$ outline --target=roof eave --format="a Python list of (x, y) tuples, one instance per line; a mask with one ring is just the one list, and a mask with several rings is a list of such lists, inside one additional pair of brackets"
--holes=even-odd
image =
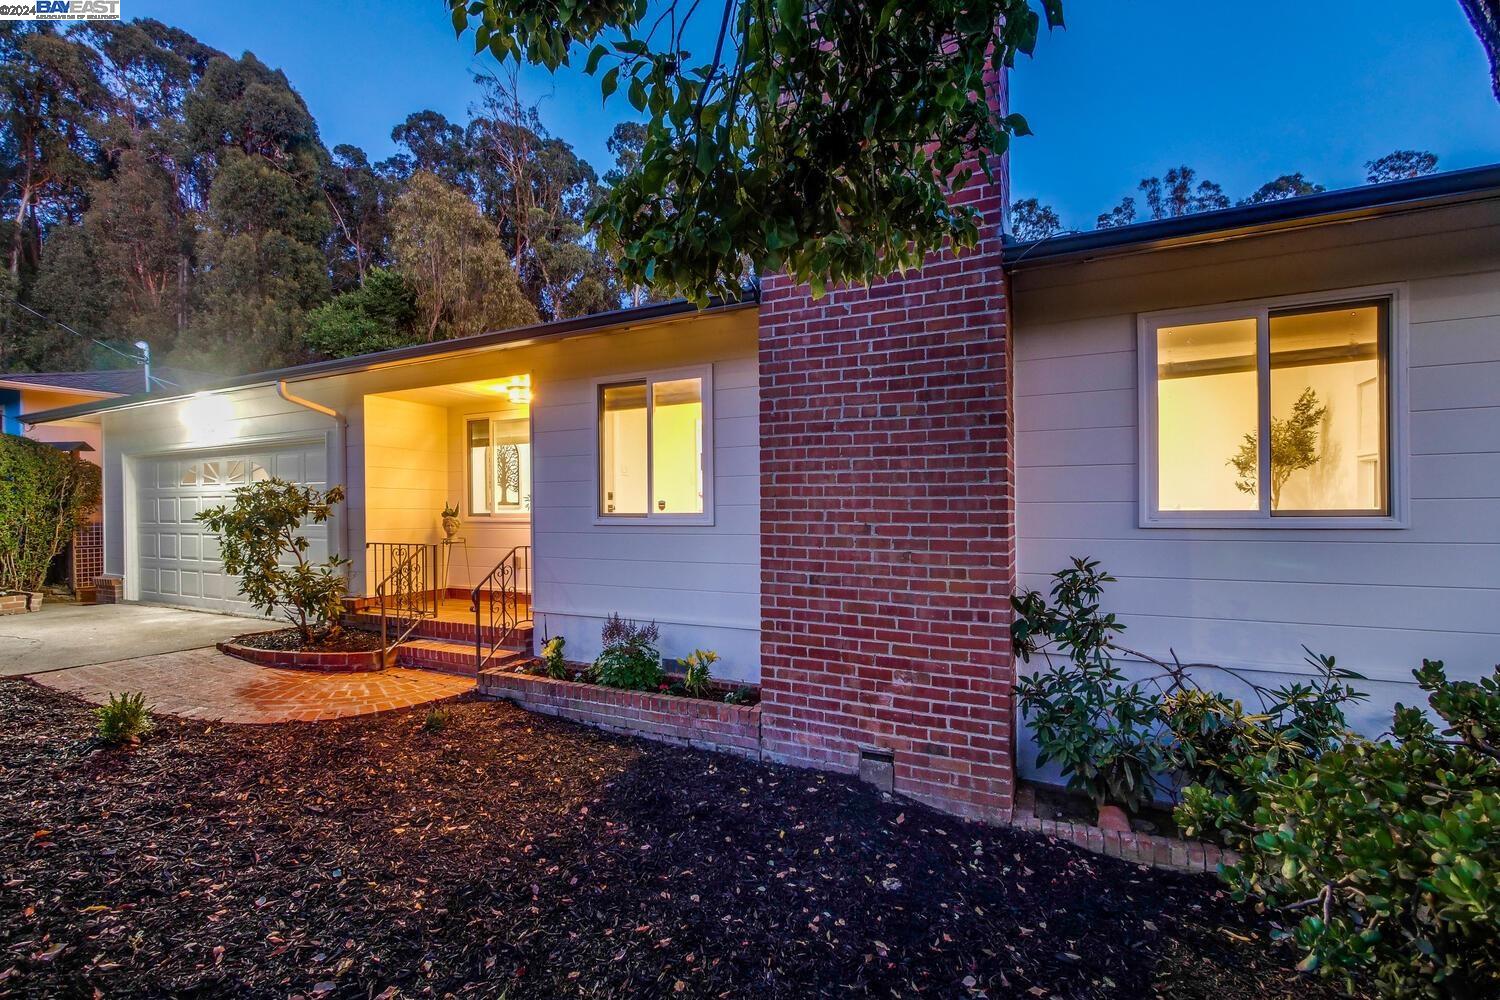
[(1005, 245), (1005, 265), (1013, 271), (1033, 266), (1072, 263), (1128, 254), (1136, 254), (1435, 208), (1457, 204), (1500, 198), (1500, 164), (1405, 180), (1152, 221), (1118, 227)]
[(356, 373), (503, 348), (518, 348), (541, 342), (689, 315), (694, 312), (725, 312), (756, 306), (759, 298), (750, 292), (736, 301), (715, 301), (702, 309), (682, 300), (647, 305), (432, 343), (248, 374), (202, 385), (192, 391), (170, 394), (139, 394), (22, 415), (21, 421), (33, 425), (171, 402), (206, 393), (260, 387)]

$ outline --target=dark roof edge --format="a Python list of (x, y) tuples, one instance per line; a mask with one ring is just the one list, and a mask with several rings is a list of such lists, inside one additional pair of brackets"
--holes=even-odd
[(1005, 263), (1009, 268), (1183, 245), (1206, 239), (1312, 224), (1340, 217), (1371, 217), (1397, 211), (1479, 199), (1488, 196), (1500, 196), (1500, 164), (1444, 172), (1411, 179), (1326, 192), (1255, 205), (1237, 207), (1019, 243), (1007, 243), (1004, 249)]
[(26, 424), (39, 424), (99, 413), (174, 401), (207, 392), (270, 385), (282, 381), (301, 381), (435, 359), (442, 357), (561, 338), (624, 325), (632, 325), (696, 313), (730, 311), (757, 304), (759, 295), (751, 289), (739, 301), (714, 301), (701, 310), (686, 300), (676, 300), (498, 331), (248, 374), (199, 385), (192, 391), (168, 394), (139, 394), (25, 414), (21, 418)]

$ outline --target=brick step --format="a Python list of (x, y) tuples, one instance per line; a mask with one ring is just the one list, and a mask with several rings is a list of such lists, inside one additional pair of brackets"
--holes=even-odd
[[(401, 666), (432, 670), (471, 677), (475, 676), (475, 650), (472, 642), (458, 642), (435, 639), (412, 638), (401, 644), (396, 651), (396, 663)], [(529, 659), (529, 654), (503, 649), (497, 651), (486, 666), (486, 670), (495, 669), (510, 670)]]
[[(472, 621), (456, 621), (440, 619), (424, 619), (411, 633), (411, 638), (417, 638), (466, 643), (472, 645), (476, 628)], [(378, 632), (380, 626), (379, 614), (364, 611), (345, 612), (342, 619), (346, 626)], [(527, 625), (515, 631), (503, 648), (518, 652), (529, 652), (533, 647), (534, 626)], [(481, 636), (490, 640), (498, 637), (502, 630), (485, 625), (480, 627)]]

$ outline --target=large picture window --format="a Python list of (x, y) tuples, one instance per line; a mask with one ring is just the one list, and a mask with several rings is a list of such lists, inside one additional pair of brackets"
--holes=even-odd
[(1265, 304), (1144, 317), (1141, 322), (1143, 465), (1147, 523), (1254, 523), (1321, 518), (1389, 518), (1393, 513), (1393, 477), (1391, 355), (1393, 301), (1388, 295), (1339, 301)]
[(598, 516), (602, 519), (683, 519), (702, 521), (711, 515), (711, 427), (709, 374), (704, 371), (645, 377), (598, 386)]
[(469, 512), (473, 515), (526, 515), (531, 509), (531, 457), (529, 420), (524, 417), (493, 418), (481, 417), (466, 420), (468, 467)]

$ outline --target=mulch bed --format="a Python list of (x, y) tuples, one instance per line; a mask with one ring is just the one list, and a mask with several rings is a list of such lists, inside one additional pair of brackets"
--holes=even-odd
[(162, 720), (137, 750), (95, 749), (86, 705), (22, 681), (0, 685), (0, 995), (112, 995), (636, 997), (1112, 997), (1253, 998), (1333, 995), (1290, 970), (1294, 956), (1268, 940), (1271, 928), (1204, 878), (1157, 873), (1012, 830), (970, 826), (838, 778), (617, 737), (492, 702), (458, 701), (443, 729), (424, 732), (425, 708), (308, 726), (237, 727)]
[(254, 649), (278, 651), (333, 652), (367, 652), (381, 649), (380, 633), (356, 629), (344, 628), (334, 635), (319, 643), (305, 645), (298, 630), (294, 628), (242, 635), (235, 638), (235, 642)]

